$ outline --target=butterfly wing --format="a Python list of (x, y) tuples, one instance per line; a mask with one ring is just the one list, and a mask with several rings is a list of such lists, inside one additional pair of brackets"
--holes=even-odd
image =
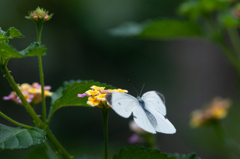
[(134, 97), (128, 94), (124, 93), (115, 92), (113, 93), (108, 93), (105, 97), (106, 101), (108, 102), (110, 106), (116, 113), (125, 118), (127, 118), (131, 115), (133, 111), (139, 104), (138, 100)]
[(161, 114), (151, 107), (148, 107), (146, 104), (146, 109), (154, 116), (157, 122), (157, 126), (154, 127), (157, 132), (168, 134), (173, 134), (177, 131), (176, 130), (172, 123), (166, 118)]
[[(155, 129), (155, 131), (167, 134), (172, 134), (176, 132), (176, 130), (172, 123), (166, 118), (165, 119), (166, 112), (165, 101), (164, 96), (160, 93), (155, 91), (151, 91), (144, 94), (143, 94), (142, 98), (145, 104), (145, 109), (146, 109), (154, 116), (152, 124)], [(148, 119), (151, 121), (151, 118)], [(153, 124), (156, 123), (157, 122), (157, 124)], [(155, 121), (156, 119), (156, 122)]]
[(147, 116), (145, 112), (141, 106), (139, 104), (133, 111), (134, 120), (139, 127), (148, 132), (154, 134), (156, 134), (156, 132), (153, 126)]
[(164, 96), (160, 93), (156, 91), (151, 91), (144, 93), (142, 96), (143, 102), (144, 100), (145, 105), (154, 109), (158, 112), (165, 116), (166, 114), (165, 100)]

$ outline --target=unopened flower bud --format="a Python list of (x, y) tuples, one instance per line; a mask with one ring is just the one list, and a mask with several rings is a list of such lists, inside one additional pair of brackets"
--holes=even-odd
[(53, 15), (54, 14), (50, 14), (49, 16), (48, 11), (45, 10), (45, 9), (38, 7), (39, 8), (35, 8), (37, 9), (31, 12), (29, 12), (29, 16), (26, 16), (27, 19), (30, 19), (38, 23), (42, 23), (47, 21), (51, 19)]

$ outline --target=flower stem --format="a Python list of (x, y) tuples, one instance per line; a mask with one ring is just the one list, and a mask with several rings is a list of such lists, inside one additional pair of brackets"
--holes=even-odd
[(229, 37), (235, 52), (239, 60), (240, 60), (240, 43), (239, 34), (237, 30), (237, 28), (231, 28), (227, 30), (228, 32)]
[(37, 29), (38, 39), (39, 45), (41, 42), (41, 37), (43, 25), (43, 23), (37, 23)]
[(240, 157), (240, 147), (239, 143), (238, 143), (227, 136), (222, 127), (219, 121), (215, 121), (213, 125), (214, 125), (214, 128), (216, 133), (220, 139), (220, 140), (223, 144), (224, 145), (226, 146), (224, 147), (233, 153), (237, 156)]
[(58, 141), (52, 133), (48, 127), (47, 127), (44, 129), (47, 134), (47, 137), (50, 142), (53, 146), (64, 159), (72, 159), (74, 158), (70, 156), (67, 152)]
[[(236, 55), (232, 52), (228, 45), (226, 44), (222, 35), (217, 29), (212, 22), (210, 17), (206, 18), (205, 19), (207, 25), (210, 29), (210, 34), (212, 34), (214, 35), (211, 40), (217, 43), (223, 51), (228, 60), (233, 66), (237, 71), (239, 75), (240, 73), (240, 62)], [(239, 44), (238, 42), (234, 41), (233, 44), (235, 49), (239, 51), (240, 51), (240, 47), (238, 46), (234, 46)], [(238, 37), (237, 38), (235, 34), (234, 37), (231, 36), (233, 36), (231, 32), (230, 38), (231, 38), (235, 38), (230, 40), (234, 40), (239, 40)], [(240, 57), (240, 52), (239, 55)]]
[(216, 42), (218, 43), (220, 47), (223, 51), (225, 55), (229, 61), (235, 68), (240, 75), (240, 62), (229, 48), (222, 40), (220, 40)]
[(42, 110), (43, 118), (43, 122), (46, 123), (46, 106), (45, 99), (44, 84), (44, 78), (43, 71), (42, 62), (41, 55), (38, 55), (39, 65), (40, 77), (41, 85), (42, 99)]
[(33, 127), (23, 124), (22, 124), (12, 119), (0, 111), (0, 116), (1, 116), (12, 123), (16, 125), (27, 129), (31, 129)]
[(51, 146), (48, 140), (47, 139), (44, 143), (45, 148), (49, 151), (50, 155), (55, 159), (60, 159), (60, 157), (56, 154), (54, 150)]
[(108, 159), (108, 119), (109, 109), (105, 108), (102, 109), (103, 115), (103, 119), (104, 129), (104, 133), (105, 147), (105, 159)]
[(10, 74), (6, 66), (2, 65), (0, 66), (4, 74), (8, 80), (10, 84), (14, 90), (17, 94), (20, 99), (28, 112), (32, 118), (33, 121), (36, 126), (42, 129), (46, 132), (48, 140), (49, 140), (54, 147), (64, 159), (72, 159), (72, 158), (66, 151), (62, 146), (51, 132), (48, 127), (47, 124), (44, 124), (35, 112), (31, 106), (27, 101), (18, 87), (13, 78)]
[[(43, 71), (42, 60), (41, 55), (38, 55), (39, 66), (40, 80), (41, 85), (42, 99), (42, 114), (43, 122), (46, 123), (46, 106), (45, 99), (44, 84), (44, 76)], [(43, 24), (41, 23), (37, 23), (38, 40), (39, 44), (41, 43), (41, 37)]]
[(27, 101), (18, 87), (13, 78), (9, 72), (6, 66), (1, 65), (1, 68), (3, 72), (13, 89), (16, 93), (22, 102), (28, 112), (33, 119), (37, 126), (40, 127), (44, 127), (44, 124), (35, 112), (31, 106)]

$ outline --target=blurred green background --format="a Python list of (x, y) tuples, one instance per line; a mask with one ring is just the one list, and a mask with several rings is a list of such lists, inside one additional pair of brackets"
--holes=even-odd
[[(173, 135), (157, 134), (158, 146), (163, 152), (172, 153), (188, 153), (195, 152), (204, 159), (226, 159), (226, 152), (211, 128), (193, 129), (189, 127), (190, 114), (193, 110), (201, 107), (216, 96), (228, 97), (234, 100), (234, 106), (230, 109), (229, 116), (223, 122), (224, 126), (231, 136), (240, 142), (240, 130), (238, 121), (240, 120), (238, 99), (239, 95), (237, 82), (238, 78), (236, 72), (230, 65), (220, 50), (216, 45), (199, 39), (166, 41), (111, 37), (109, 30), (127, 21), (141, 22), (148, 19), (169, 18), (177, 18), (176, 9), (183, 0), (108, 0), (104, 1), (98, 0), (73, 0), (69, 1), (59, 0), (0, 0), (0, 26), (4, 31), (13, 26), (21, 31), (25, 38), (11, 40), (10, 44), (18, 50), (22, 50), (32, 42), (37, 40), (35, 24), (23, 17), (38, 6), (42, 7), (54, 14), (53, 18), (43, 26), (42, 43), (48, 48), (47, 56), (43, 57), (43, 65), (46, 85), (51, 85), (54, 92), (64, 81), (75, 79), (100, 81), (120, 88), (129, 90), (130, 94), (137, 96), (128, 81), (129, 78), (139, 91), (145, 82), (144, 92), (152, 90), (156, 90), (164, 94), (166, 99), (167, 116), (177, 129), (177, 133)], [(80, 107), (66, 107), (58, 110), (54, 116), (50, 126), (53, 132), (66, 149), (73, 155), (84, 154), (103, 157), (103, 138), (102, 115), (100, 110), (92, 108)], [(130, 145), (126, 140), (133, 134), (129, 129), (128, 124), (131, 118), (127, 119), (122, 118), (111, 111), (109, 121), (109, 141), (110, 155), (115, 154), (122, 148)], [(38, 60), (36, 56), (22, 59), (11, 59), (8, 66), (17, 84), (39, 82)], [(31, 124), (29, 116), (23, 107), (12, 102), (0, 100), (0, 110), (14, 119), (27, 124)], [(21, 150), (8, 150), (0, 152), (0, 159), (24, 159), (28, 150), (35, 147)], [(12, 90), (6, 79), (2, 77), (0, 84), (0, 96), (7, 96)], [(15, 126), (1, 118), (0, 122), (6, 125)], [(35, 110), (40, 114), (41, 110), (40, 104)], [(51, 99), (47, 99), (48, 105)]]

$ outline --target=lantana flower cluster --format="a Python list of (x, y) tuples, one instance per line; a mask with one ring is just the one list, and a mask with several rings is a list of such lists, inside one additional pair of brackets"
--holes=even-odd
[[(27, 83), (22, 83), (24, 84), (19, 85), (19, 88), (22, 93), (28, 102), (29, 103), (33, 106), (42, 101), (42, 96), (41, 85), (38, 83), (36, 82), (31, 85)], [(6, 96), (3, 97), (4, 100), (11, 100), (18, 104), (22, 104), (21, 100), (19, 98), (16, 93), (17, 92), (11, 92), (10, 95)], [(44, 93), (45, 97), (53, 95), (51, 94), (53, 93), (49, 91), (51, 88), (51, 86), (45, 86), (44, 89)]]
[(190, 123), (190, 125), (194, 128), (198, 127), (203, 126), (211, 122), (212, 121), (220, 120), (226, 117), (229, 109), (231, 105), (231, 100), (228, 99), (224, 99), (219, 97), (215, 97), (209, 105), (204, 109), (200, 110), (196, 110), (192, 112), (192, 117)]
[(107, 103), (105, 98), (106, 94), (116, 92), (124, 93), (128, 93), (128, 91), (127, 90), (119, 89), (109, 89), (105, 90), (105, 87), (100, 87), (93, 85), (94, 86), (90, 87), (91, 89), (82, 94), (78, 94), (78, 97), (84, 98), (83, 97), (87, 96), (88, 98), (87, 104), (90, 106), (95, 107), (99, 107), (97, 108), (103, 109), (103, 107), (104, 107), (108, 109), (110, 108), (109, 104)]
[(50, 20), (52, 18), (53, 14), (50, 14), (49, 16), (48, 12), (49, 11), (47, 11), (42, 8), (38, 7), (39, 8), (35, 8), (37, 9), (31, 12), (29, 12), (29, 16), (26, 16), (27, 19), (30, 19), (37, 22), (44, 22)]

